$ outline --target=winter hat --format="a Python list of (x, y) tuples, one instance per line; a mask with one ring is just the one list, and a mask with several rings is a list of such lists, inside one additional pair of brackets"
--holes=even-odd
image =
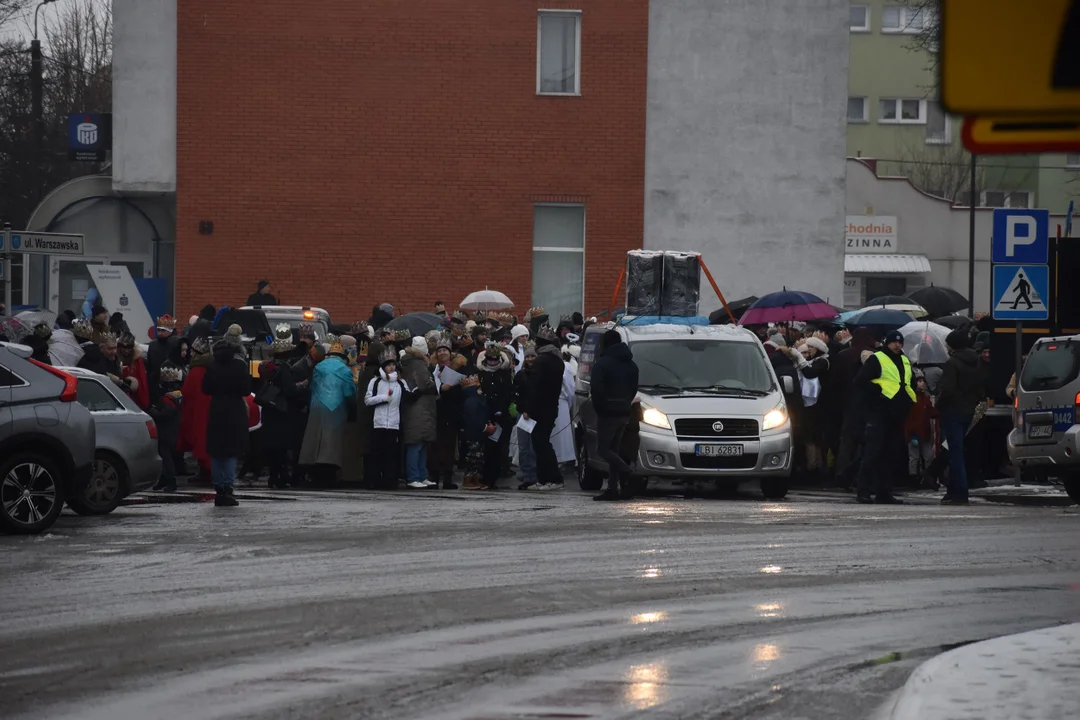
[(474, 320), (471, 319), (464, 322), (466, 332), (471, 333), (476, 328), (477, 324)]
[(511, 339), (516, 340), (521, 337), (526, 337), (526, 338), (530, 336), (530, 332), (528, 328), (521, 324), (517, 324), (512, 328), (511, 333)]
[(535, 343), (529, 342), (525, 344), (523, 352), (525, 357), (535, 357), (537, 354)]
[(883, 337), (882, 340), (883, 345), (887, 345), (894, 342), (898, 342), (903, 344), (904, 340), (902, 334), (896, 330), (887, 332)]
[(33, 334), (37, 337), (43, 339), (48, 339), (52, 334), (52, 329), (46, 324), (42, 323), (37, 325), (33, 329)]
[(804, 340), (806, 346), (816, 349), (821, 355), (827, 355), (829, 351), (827, 344), (818, 338), (814, 337), (811, 337)]
[(271, 346), (272, 353), (276, 355), (291, 353), (295, 348), (293, 341), (292, 331), (289, 323), (281, 323), (276, 326), (275, 330), (274, 339)]
[(622, 342), (622, 337), (618, 331), (614, 329), (606, 330), (601, 337), (599, 344), (601, 350), (605, 350), (612, 346)]
[(953, 350), (959, 350), (969, 348), (969, 336), (966, 331), (957, 329), (950, 332), (946, 337), (946, 343), (949, 348)]
[(392, 304), (388, 303), (383, 303), (378, 306), (378, 309), (383, 312), (393, 315), (394, 313), (394, 308)]
[(208, 340), (205, 336), (199, 336), (192, 341), (190, 348), (193, 355), (207, 355), (211, 350)]
[(93, 307), (92, 312), (92, 317), (95, 317), (101, 314), (107, 314), (108, 312), (106, 308), (99, 304)]
[(428, 341), (423, 337), (417, 336), (412, 339), (411, 348), (414, 350), (426, 356), (429, 352)]
[(242, 329), (240, 325), (234, 323), (229, 326), (225, 335), (222, 339), (225, 342), (238, 347), (242, 346)]
[(768, 342), (772, 343), (775, 347), (780, 348), (784, 348), (787, 344), (781, 333), (776, 333), (769, 337)]
[(270, 285), (269, 281), (265, 280), (260, 280), (257, 284), (257, 289), (260, 293), (262, 290)]
[(438, 330), (432, 330), (423, 335), (426, 342), (429, 354), (434, 352), (437, 349), (438, 343), (441, 337), (441, 332)]

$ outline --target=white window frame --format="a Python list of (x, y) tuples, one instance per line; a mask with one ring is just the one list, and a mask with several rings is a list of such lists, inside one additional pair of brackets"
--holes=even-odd
[(865, 10), (865, 23), (862, 27), (851, 25), (850, 28), (850, 32), (855, 33), (870, 33), (871, 11), (870, 6), (866, 5), (854, 4), (850, 8), (861, 8)]
[[(980, 207), (1002, 207), (1007, 208), (1012, 207), (1010, 201), (1012, 193), (1023, 193), (1027, 195), (1027, 204), (1025, 207), (1029, 209), (1033, 207), (1034, 197), (1035, 195), (1033, 191), (1022, 189), (992, 189), (982, 191), (980, 195)], [(1005, 202), (1003, 206), (989, 206), (986, 199), (989, 192), (1004, 193)]]
[[(942, 108), (942, 112), (944, 116), (944, 137), (941, 139), (928, 138), (924, 137), (926, 145), (949, 145), (952, 141), (952, 123), (950, 114)], [(925, 123), (929, 128), (928, 117), (929, 106), (927, 105), (924, 107), (920, 107), (920, 112), (925, 115)]]
[(864, 124), (869, 122), (869, 104), (870, 106), (869, 98), (865, 96), (849, 96), (848, 101), (856, 99), (861, 99), (863, 102), (863, 111), (861, 119), (854, 119), (849, 116), (846, 121), (850, 124)]
[[(922, 125), (926, 124), (927, 113), (925, 100), (915, 98), (893, 97), (880, 97), (877, 104), (879, 113), (878, 124), (895, 124)], [(901, 116), (902, 103), (905, 101), (917, 101), (919, 104), (919, 117), (914, 120), (903, 119)], [(880, 105), (883, 102), (892, 100), (896, 105), (896, 119), (887, 119), (881, 116)]]
[(580, 305), (584, 314), (584, 300), (586, 293), (586, 277), (587, 256), (585, 251), (587, 244), (587, 219), (588, 209), (586, 203), (533, 202), (532, 207), (535, 215), (535, 207), (569, 207), (582, 209), (582, 248), (577, 248), (542, 246), (536, 246), (534, 236), (532, 250), (534, 256), (536, 252), (549, 252), (580, 253), (582, 257), (582, 293)]
[[(1080, 153), (1066, 153), (1065, 155), (1064, 166), (1067, 170), (1080, 170)], [(1070, 158), (1072, 158), (1073, 162), (1070, 162)]]
[[(882, 34), (918, 34), (922, 32), (931, 18), (932, 12), (902, 5), (885, 5), (882, 9), (882, 21), (881, 30)], [(897, 8), (900, 12), (900, 26), (897, 28), (887, 28), (884, 26), (885, 8)], [(911, 27), (911, 18), (917, 14), (922, 14), (922, 27)]]
[[(536, 94), (541, 96), (572, 97), (581, 96), (582, 60), (581, 56), (582, 34), (582, 9), (553, 9), (539, 8), (537, 12), (537, 49), (536, 72)], [(542, 21), (544, 15), (576, 15), (575, 59), (576, 63), (575, 84), (574, 91), (569, 93), (557, 92), (546, 92), (541, 90), (542, 36)]]

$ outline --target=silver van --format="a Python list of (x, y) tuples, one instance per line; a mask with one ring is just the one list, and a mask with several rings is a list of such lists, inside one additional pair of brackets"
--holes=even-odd
[(639, 393), (642, 411), (634, 483), (640, 489), (651, 477), (712, 482), (728, 487), (745, 478), (758, 478), (766, 498), (781, 498), (786, 495), (792, 460), (792, 431), (781, 386), (759, 340), (751, 331), (733, 326), (694, 326), (663, 324), (638, 324), (632, 320), (589, 327), (582, 342), (576, 387), (575, 437), (578, 456), (578, 474), (582, 490), (596, 490), (602, 485), (608, 467), (599, 459), (596, 444), (596, 415), (589, 397), (590, 377), (600, 338), (608, 329), (615, 328), (630, 347), (639, 370)]
[(1080, 429), (1078, 411), (1080, 407), (1080, 335), (1039, 339), (1031, 350), (1019, 378), (1014, 403), (1014, 428), (1007, 439), (1010, 460), (1024, 472), (1061, 479), (1070, 497), (1080, 504)]

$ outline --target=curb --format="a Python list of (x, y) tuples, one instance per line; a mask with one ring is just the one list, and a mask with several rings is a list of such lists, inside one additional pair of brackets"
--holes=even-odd
[[(121, 506), (155, 505), (160, 504), (175, 504), (212, 503), (216, 496), (214, 492), (190, 492), (180, 491), (173, 493), (157, 493), (148, 491), (129, 496), (121, 501)], [(289, 502), (297, 500), (297, 498), (271, 495), (248, 493), (236, 493), (236, 500)]]
[(1021, 505), (1035, 507), (1069, 507), (1077, 504), (1067, 495), (1056, 495), (1052, 494), (1036, 495), (1014, 495), (992, 494), (990, 495), (973, 495), (972, 497), (988, 502)]

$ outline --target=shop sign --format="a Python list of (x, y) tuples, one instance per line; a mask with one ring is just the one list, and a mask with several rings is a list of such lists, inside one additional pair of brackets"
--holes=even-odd
[(850, 254), (891, 253), (897, 252), (897, 216), (847, 216), (845, 232), (845, 253)]

